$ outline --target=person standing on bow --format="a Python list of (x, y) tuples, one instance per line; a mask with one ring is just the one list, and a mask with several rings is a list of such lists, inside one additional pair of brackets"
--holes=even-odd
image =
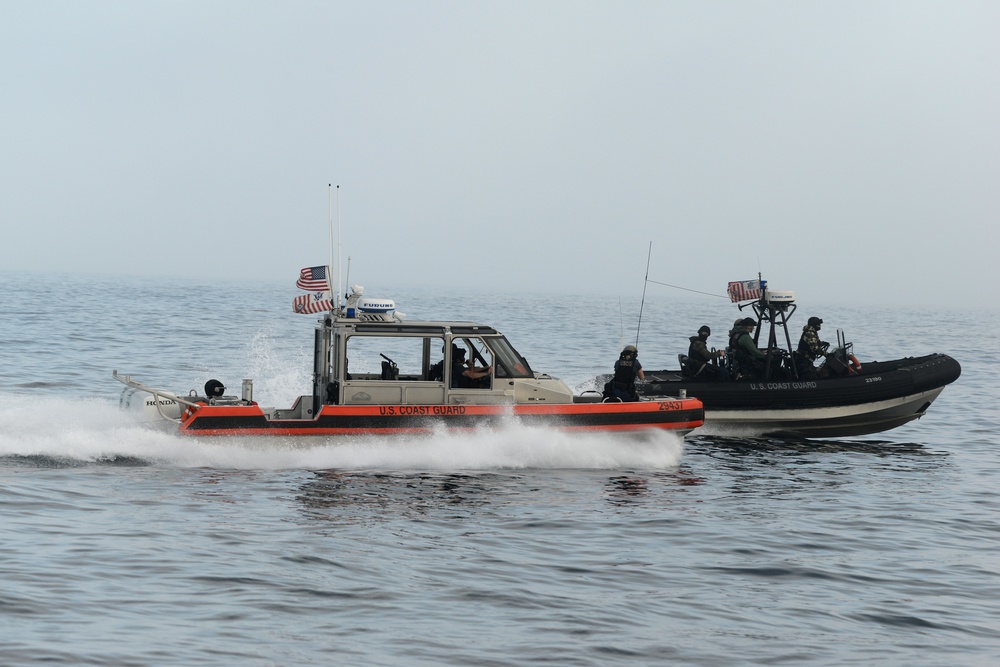
[(796, 367), (800, 378), (815, 378), (817, 373), (814, 363), (818, 358), (826, 354), (829, 344), (820, 340), (819, 333), (823, 320), (817, 317), (810, 317), (807, 322), (799, 341), (795, 355)]
[(631, 344), (624, 348), (614, 366), (614, 376), (610, 383), (610, 392), (608, 397), (625, 402), (638, 401), (639, 397), (635, 385), (635, 379), (644, 380), (644, 375), (641, 364), (637, 358), (637, 348)]
[(688, 353), (687, 370), (691, 378), (716, 379), (724, 379), (727, 375), (725, 367), (718, 364), (717, 360), (725, 355), (725, 350), (710, 351), (707, 345), (708, 338), (711, 334), (710, 326), (704, 325), (698, 329), (697, 335), (689, 338), (690, 344)]

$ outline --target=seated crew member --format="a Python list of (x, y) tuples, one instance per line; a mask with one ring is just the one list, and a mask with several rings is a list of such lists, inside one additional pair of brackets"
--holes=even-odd
[(708, 379), (724, 379), (727, 375), (726, 368), (715, 361), (726, 354), (724, 350), (709, 351), (707, 341), (711, 333), (710, 328), (704, 324), (698, 331), (697, 335), (689, 338), (690, 344), (688, 352), (688, 372), (691, 377), (698, 377)]
[(428, 368), (427, 380), (432, 381), (444, 381), (444, 355), (447, 349), (446, 345), (442, 345), (441, 351), (442, 355), (442, 358)]
[(829, 344), (820, 340), (818, 333), (821, 328), (823, 320), (817, 317), (810, 317), (807, 322), (799, 341), (795, 354), (796, 367), (800, 378), (816, 378), (817, 372), (814, 363), (818, 358), (825, 355)]
[(635, 385), (636, 379), (644, 380), (644, 375), (641, 364), (637, 358), (637, 348), (631, 344), (624, 348), (614, 366), (614, 375), (609, 385), (610, 390), (607, 397), (617, 399), (624, 402), (638, 401), (639, 397)]
[(733, 352), (736, 346), (736, 342), (743, 329), (743, 318), (735, 320), (732, 328), (728, 332), (728, 343), (727, 350), (731, 353)]
[(756, 346), (752, 336), (756, 323), (753, 318), (747, 317), (741, 321), (741, 326), (734, 331), (733, 340), (733, 347), (740, 374), (744, 377), (756, 378), (761, 376), (767, 359), (767, 354)]
[(465, 360), (466, 350), (458, 345), (452, 344), (451, 388), (482, 388), (488, 386), (488, 379), (492, 371), (492, 367), (476, 367)]

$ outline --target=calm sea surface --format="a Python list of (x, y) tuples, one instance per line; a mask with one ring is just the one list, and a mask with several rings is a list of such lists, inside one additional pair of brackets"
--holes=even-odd
[[(793, 324), (819, 314), (828, 341), (843, 327), (862, 361), (947, 351), (964, 365), (961, 379), (947, 388), (923, 419), (881, 435), (835, 441), (792, 442), (694, 433), (683, 440), (669, 433), (645, 442), (521, 429), (409, 439), (279, 440), (183, 438), (150, 428), (117, 407), (122, 386), (110, 377), (113, 368), (158, 387), (185, 392), (218, 377), (237, 395), (242, 378), (254, 378), (257, 401), (285, 408), (310, 386), (313, 317), (292, 314), (293, 276), (286, 285), (0, 273), (0, 665), (720, 665), (1000, 665), (1000, 329), (1000, 313), (800, 307)], [(582, 391), (611, 367), (623, 343), (634, 342), (640, 295), (622, 301), (564, 295), (418, 294), (396, 286), (368, 285), (367, 295), (392, 299), (410, 318), (479, 320), (502, 329), (537, 370), (548, 371)], [(647, 369), (673, 366), (699, 324), (710, 324), (718, 344), (739, 312), (724, 299), (678, 297), (676, 292), (649, 288), (643, 311), (638, 356)]]

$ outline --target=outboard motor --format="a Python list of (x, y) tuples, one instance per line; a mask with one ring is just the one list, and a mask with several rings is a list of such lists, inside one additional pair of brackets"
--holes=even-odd
[(155, 396), (134, 387), (126, 387), (123, 391), (120, 398), (120, 408), (138, 414), (141, 421), (155, 423), (162, 422), (164, 418), (171, 419), (179, 419), (181, 412), (181, 405), (166, 396)]

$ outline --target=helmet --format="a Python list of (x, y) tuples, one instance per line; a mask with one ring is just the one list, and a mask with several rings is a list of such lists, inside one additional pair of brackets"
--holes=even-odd
[(699, 328), (698, 333), (700, 334), (711, 335), (711, 332), (710, 327), (706, 326), (708, 325), (704, 325)]
[(637, 354), (637, 348), (633, 345), (628, 345), (623, 349), (622, 354)]
[(756, 326), (756, 322), (753, 318), (747, 317), (742, 320), (741, 325), (744, 326)]
[(823, 320), (817, 317), (810, 317), (807, 322), (808, 326), (818, 326), (822, 324)]

